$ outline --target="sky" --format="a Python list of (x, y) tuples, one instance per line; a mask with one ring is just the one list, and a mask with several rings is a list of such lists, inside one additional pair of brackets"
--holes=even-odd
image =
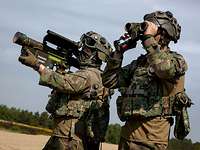
[[(200, 132), (199, 128), (200, 124), (199, 118), (200, 108), (200, 103), (199, 99), (200, 95), (200, 81), (199, 74), (200, 66), (199, 62), (200, 58), (200, 37), (199, 39), (200, 32), (199, 28), (200, 20), (200, 1), (198, 0), (141, 0), (58, 0), (60, 1), (52, 0), (0, 0), (0, 62), (1, 66), (0, 73), (0, 104), (4, 104), (10, 107), (15, 107), (35, 112), (37, 111), (41, 112), (45, 111), (45, 107), (51, 90), (46, 87), (39, 86), (38, 81), (39, 77), (38, 73), (29, 68), (22, 65), (18, 62), (21, 47), (12, 43), (12, 38), (17, 31), (23, 32), (30, 37), (35, 39), (41, 41), (49, 29), (73, 40), (78, 41), (81, 35), (88, 31), (95, 31), (107, 38), (110, 43), (119, 38), (124, 32), (124, 25), (128, 22), (142, 22), (143, 16), (148, 13), (158, 10), (165, 11), (170, 10), (177, 19), (182, 28), (181, 37), (177, 44), (170, 44), (171, 48), (184, 56), (188, 64), (189, 68), (186, 74), (186, 78), (185, 87), (188, 94), (191, 98), (194, 104), (189, 110), (191, 126), (192, 130), (188, 136), (190, 138), (195, 142), (200, 140)], [(146, 52), (141, 47), (139, 43), (137, 48), (128, 51), (125, 55), (123, 65), (130, 63), (132, 59), (136, 58), (141, 54)], [(118, 123), (123, 124), (119, 119), (116, 112), (116, 97), (120, 94), (116, 91), (115, 95), (111, 98), (110, 117), (110, 123)]]

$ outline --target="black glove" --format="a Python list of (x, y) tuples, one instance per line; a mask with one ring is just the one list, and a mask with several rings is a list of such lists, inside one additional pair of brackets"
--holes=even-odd
[(23, 50), (25, 54), (26, 55), (21, 55), (18, 59), (21, 63), (36, 70), (40, 69), (39, 68), (39, 64), (40, 65), (38, 61), (37, 60), (37, 59), (29, 49), (23, 49)]

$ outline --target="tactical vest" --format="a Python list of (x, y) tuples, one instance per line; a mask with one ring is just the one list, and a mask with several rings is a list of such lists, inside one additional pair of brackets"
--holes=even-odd
[(103, 141), (106, 133), (107, 128), (109, 121), (109, 99), (108, 99), (110, 95), (109, 89), (103, 87), (101, 76), (101, 72), (97, 69), (93, 68), (86, 68), (84, 71), (83, 76), (87, 81), (85, 87), (86, 87), (85, 91), (79, 92), (75, 94), (68, 94), (59, 92), (55, 90), (54, 90), (50, 96), (49, 102), (48, 103), (45, 109), (55, 117), (77, 118), (83, 120), (85, 123), (85, 128), (88, 138), (91, 138), (92, 140), (99, 141)]
[[(178, 97), (176, 96), (178, 93), (184, 97), (186, 97), (186, 94), (184, 92), (184, 75), (183, 75), (179, 77), (178, 76), (176, 80), (168, 80), (160, 79), (156, 76), (149, 73), (149, 65), (148, 65), (146, 56), (142, 55), (144, 56), (139, 57), (133, 64), (134, 64), (132, 69), (133, 71), (132, 77), (130, 81), (131, 82), (129, 86), (127, 87), (121, 87), (119, 90), (121, 94), (122, 95), (117, 98), (116, 104), (117, 102), (117, 112), (119, 117), (121, 121), (125, 121), (131, 118), (132, 117), (138, 117), (136, 116), (144, 117), (165, 116), (169, 116), (174, 115), (174, 103)], [(176, 53), (172, 54), (176, 56)]]
[(83, 85), (86, 87), (84, 91), (79, 91), (73, 94), (68, 94), (53, 90), (50, 96), (49, 95), (50, 98), (46, 108), (49, 113), (59, 116), (78, 117), (78, 118), (82, 116), (83, 112), (85, 112), (90, 106), (92, 101), (97, 100), (104, 101), (104, 98), (109, 96), (108, 90), (107, 89), (103, 87), (101, 79), (100, 71), (98, 69), (92, 68), (88, 68), (83, 70), (83, 78), (88, 81), (86, 81), (86, 85)]

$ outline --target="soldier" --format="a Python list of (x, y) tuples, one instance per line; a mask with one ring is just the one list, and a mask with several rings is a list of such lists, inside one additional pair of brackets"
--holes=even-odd
[(105, 135), (109, 120), (109, 90), (102, 85), (101, 72), (100, 68), (102, 64), (102, 61), (106, 61), (109, 54), (112, 50), (111, 46), (104, 37), (97, 33), (91, 31), (82, 35), (81, 39), (82, 49), (79, 56), (80, 65), (80, 69), (74, 73), (58, 72), (53, 71), (47, 68), (43, 65), (39, 63), (33, 54), (27, 49), (27, 56), (20, 56), (19, 59), (20, 62), (25, 65), (33, 68), (40, 73), (40, 79), (39, 84), (45, 86), (52, 88), (53, 90), (50, 96), (50, 99), (45, 109), (50, 113), (53, 118), (55, 124), (55, 128), (53, 129), (53, 133), (49, 140), (43, 149), (46, 150), (98, 150), (101, 142), (104, 140)]
[[(117, 100), (117, 111), (119, 116), (122, 121), (126, 121), (124, 126), (122, 128), (119, 146), (119, 150), (151, 150), (149, 149), (163, 150), (167, 148), (170, 130), (170, 126), (173, 124), (173, 120), (172, 116), (176, 114), (175, 136), (180, 139), (184, 138), (189, 133), (189, 124), (185, 108), (189, 106), (190, 100), (184, 92), (184, 76), (187, 69), (187, 65), (185, 60), (182, 55), (170, 50), (169, 45), (170, 41), (174, 41), (176, 43), (180, 36), (181, 27), (179, 25), (171, 12), (156, 11), (156, 12), (151, 13), (144, 16), (144, 23), (130, 23), (126, 25), (126, 29), (129, 33), (119, 39), (124, 39), (125, 42), (120, 43), (119, 40), (114, 42), (116, 49), (111, 55), (108, 61), (102, 77), (103, 83), (105, 87), (114, 88), (119, 88), (121, 95)], [(136, 46), (137, 40), (141, 40), (143, 46), (146, 51), (146, 54), (140, 56), (125, 67), (121, 67), (124, 52), (129, 49)], [(186, 119), (180, 124), (180, 118)]]

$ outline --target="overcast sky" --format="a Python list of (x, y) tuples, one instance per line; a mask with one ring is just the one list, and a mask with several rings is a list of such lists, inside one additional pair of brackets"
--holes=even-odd
[[(182, 28), (181, 38), (177, 44), (171, 44), (172, 49), (181, 53), (187, 61), (189, 66), (186, 76), (186, 90), (188, 94), (192, 99), (195, 104), (189, 111), (192, 130), (188, 137), (195, 141), (200, 141), (200, 132), (199, 128), (200, 124), (199, 118), (200, 102), (199, 100), (200, 96), (200, 79), (199, 74), (200, 66), (199, 62), (200, 58), (200, 32), (199, 28), (200, 24), (200, 1), (198, 0), (140, 0), (58, 0), (0, 0), (0, 63), (1, 67), (0, 72), (0, 104), (5, 104), (11, 107), (12, 106), (23, 109), (27, 109), (34, 112), (38, 111), (40, 112), (45, 111), (45, 106), (48, 100), (49, 88), (39, 86), (38, 83), (39, 75), (31, 69), (20, 64), (17, 60), (20, 53), (20, 46), (13, 44), (11, 39), (17, 30), (24, 33), (40, 42), (48, 29), (52, 30), (64, 36), (72, 39), (78, 41), (81, 34), (91, 30), (98, 32), (107, 38), (111, 43), (116, 39), (118, 39), (123, 32), (125, 23), (130, 22), (142, 22), (144, 14), (159, 10), (165, 11), (170, 10), (178, 20)], [(138, 48), (130, 51), (126, 53), (123, 65), (128, 64), (132, 60), (145, 51), (139, 45)], [(118, 93), (116, 93), (111, 100), (111, 110), (110, 123), (121, 123), (117, 116), (115, 102)]]

